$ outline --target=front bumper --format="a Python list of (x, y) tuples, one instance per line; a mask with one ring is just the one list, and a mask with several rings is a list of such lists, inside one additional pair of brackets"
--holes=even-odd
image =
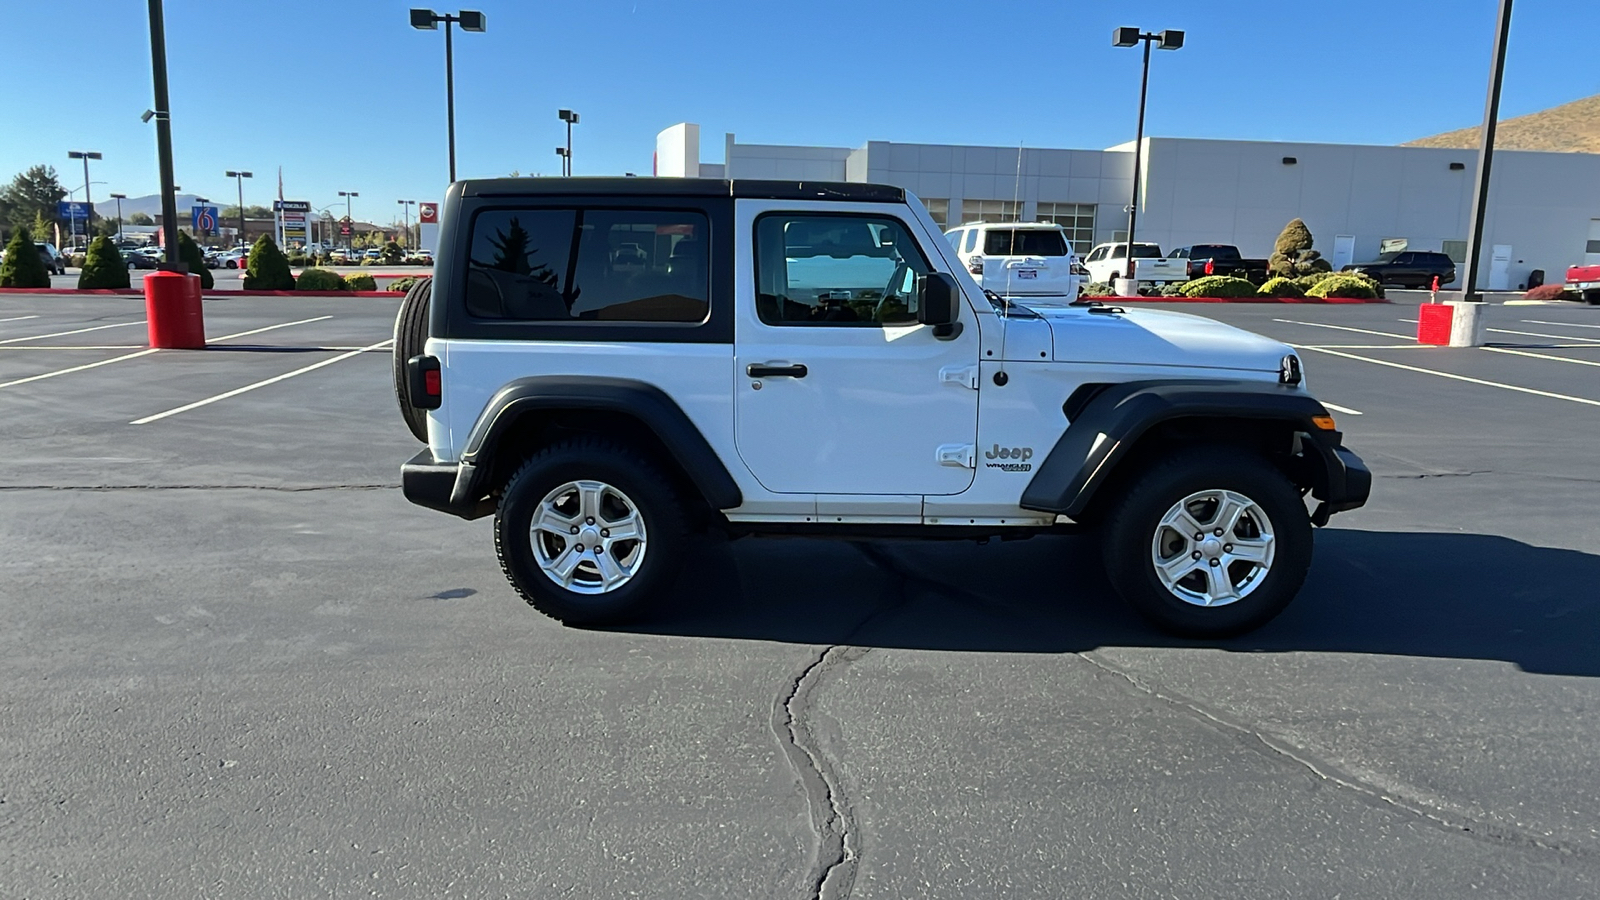
[(1310, 443), (1321, 463), (1322, 476), (1312, 490), (1312, 496), (1320, 501), (1310, 519), (1318, 527), (1326, 525), (1332, 514), (1359, 508), (1365, 504), (1370, 494), (1372, 479), (1370, 471), (1358, 456), (1340, 444), (1339, 436), (1335, 433), (1330, 439), (1313, 439)]
[(439, 461), (429, 449), (424, 449), (402, 465), (401, 480), (402, 490), (406, 499), (415, 504), (468, 519), (476, 519), (492, 514), (495, 508), (494, 499), (475, 496), (471, 489), (475, 473), (472, 466)]

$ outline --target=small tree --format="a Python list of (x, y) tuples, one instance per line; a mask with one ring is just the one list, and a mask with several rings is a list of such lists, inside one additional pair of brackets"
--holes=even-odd
[(383, 245), (382, 252), (382, 260), (385, 264), (392, 265), (398, 265), (404, 261), (404, 251), (396, 241), (390, 240)]
[(95, 238), (89, 245), (78, 283), (78, 289), (113, 289), (130, 287), (130, 277), (126, 264), (117, 248), (109, 238), (103, 235)]
[(137, 226), (150, 226), (155, 224), (154, 220), (149, 214), (142, 212), (134, 212), (128, 218), (128, 223)]
[(50, 288), (50, 278), (37, 250), (30, 230), (24, 226), (18, 226), (6, 248), (5, 259), (0, 265), (0, 287), (33, 288)]
[(180, 231), (178, 239), (179, 250), (178, 255), (179, 260), (184, 263), (189, 273), (196, 274), (201, 278), (202, 289), (213, 289), (215, 282), (213, 274), (205, 265), (203, 252), (195, 242), (186, 232)]
[(264, 234), (256, 241), (251, 250), (243, 286), (246, 290), (294, 290), (295, 280), (287, 259), (270, 236)]
[(1276, 241), (1274, 252), (1269, 260), (1269, 270), (1272, 276), (1293, 278), (1319, 272), (1329, 272), (1333, 269), (1329, 262), (1321, 258), (1320, 252), (1313, 249), (1314, 237), (1302, 219), (1296, 218), (1287, 224)]

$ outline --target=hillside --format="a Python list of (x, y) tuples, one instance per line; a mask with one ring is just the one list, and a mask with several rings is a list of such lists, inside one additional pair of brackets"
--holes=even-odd
[[(126, 220), (137, 212), (157, 217), (161, 211), (161, 197), (158, 193), (139, 197), (130, 197), (122, 201), (122, 215)], [(190, 209), (201, 196), (197, 194), (179, 193), (176, 197), (180, 218), (186, 220)], [(117, 200), (96, 200), (94, 204), (95, 212), (102, 216), (116, 217), (117, 213)], [(231, 204), (212, 199), (211, 204), (220, 208)]]
[[(1600, 94), (1542, 111), (1501, 121), (1496, 131), (1495, 149), (1595, 153), (1600, 153)], [(1475, 149), (1478, 145), (1480, 128), (1472, 127), (1407, 142), (1403, 146)]]

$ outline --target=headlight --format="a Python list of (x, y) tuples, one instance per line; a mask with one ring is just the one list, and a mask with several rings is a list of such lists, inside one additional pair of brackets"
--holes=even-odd
[(1281, 384), (1294, 386), (1301, 384), (1303, 377), (1300, 359), (1294, 354), (1288, 354), (1283, 357), (1280, 363), (1279, 379)]

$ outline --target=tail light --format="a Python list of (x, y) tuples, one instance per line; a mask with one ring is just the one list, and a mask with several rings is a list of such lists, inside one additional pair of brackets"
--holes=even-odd
[(968, 272), (974, 275), (982, 275), (984, 268), (983, 257), (975, 255), (968, 260)]
[(1087, 276), (1091, 273), (1083, 264), (1075, 259), (1070, 265), (1070, 270), (1072, 274), (1082, 276)]
[(421, 409), (438, 409), (442, 403), (442, 378), (440, 362), (436, 357), (421, 355), (408, 359), (406, 367), (411, 405)]

